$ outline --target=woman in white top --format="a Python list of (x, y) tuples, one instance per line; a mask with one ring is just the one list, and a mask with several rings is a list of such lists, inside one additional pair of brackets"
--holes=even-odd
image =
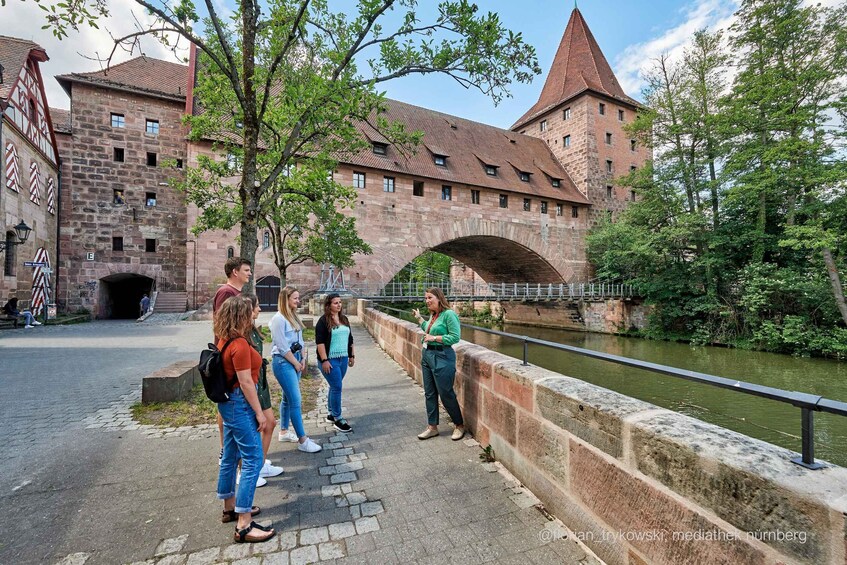
[[(300, 302), (299, 293), (296, 288), (286, 286), (280, 292), (278, 302), (278, 311), (272, 318), (269, 324), (272, 338), (273, 372), (283, 391), (283, 396), (280, 406), (280, 424), (279, 441), (297, 441), (299, 450), (312, 453), (321, 451), (322, 447), (306, 436), (302, 418), (299, 380), (302, 372), (307, 367), (303, 355), (303, 325), (297, 313)], [(287, 430), (289, 419), (294, 429), (294, 436)]]

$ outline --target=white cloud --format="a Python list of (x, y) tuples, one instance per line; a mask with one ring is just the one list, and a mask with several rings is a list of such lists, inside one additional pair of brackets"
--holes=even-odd
[[(106, 59), (111, 51), (113, 43), (109, 33), (118, 36), (135, 31), (135, 20), (139, 21), (142, 25), (151, 23), (153, 19), (145, 10), (130, 0), (109, 3), (110, 16), (99, 23), (100, 30), (81, 25), (79, 32), (69, 31), (68, 37), (59, 42), (49, 30), (40, 29), (44, 23), (44, 13), (35, 2), (10, 0), (0, 11), (2, 15), (2, 34), (36, 42), (46, 50), (50, 60), (40, 66), (48, 102), (52, 107), (69, 108), (70, 100), (53, 76), (61, 74), (101, 70), (100, 63), (85, 57)], [(142, 45), (144, 54), (157, 58), (173, 61), (177, 60), (173, 53), (153, 38), (143, 38)], [(130, 54), (118, 48), (111, 64), (122, 62), (139, 55), (138, 51)], [(180, 56), (187, 57), (187, 49)], [(187, 45), (183, 39), (180, 45)]]

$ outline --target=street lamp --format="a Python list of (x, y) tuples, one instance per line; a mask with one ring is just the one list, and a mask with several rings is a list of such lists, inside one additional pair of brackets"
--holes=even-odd
[(0, 240), (0, 252), (6, 250), (7, 246), (14, 245), (21, 245), (26, 242), (32, 229), (22, 221), (14, 227), (17, 239), (17, 241), (12, 240), (6, 241)]

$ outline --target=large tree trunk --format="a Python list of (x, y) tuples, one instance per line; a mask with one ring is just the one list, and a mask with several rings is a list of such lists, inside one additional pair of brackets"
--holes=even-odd
[(823, 248), (822, 252), (825, 263), (832, 287), (837, 306), (841, 314), (844, 324), (847, 325), (847, 307), (839, 274), (832, 254), (830, 248)]
[[(260, 191), (258, 186), (257, 161), (259, 128), (256, 93), (253, 82), (255, 69), (255, 39), (257, 12), (257, 5), (251, 0), (242, 1), (242, 74), (244, 102), (244, 156), (242, 184), (239, 191), (242, 205), (241, 238), (241, 248), (240, 255), (255, 265), (255, 257), (258, 246), (258, 234), (260, 199)], [(251, 280), (242, 290), (246, 293), (253, 292), (255, 282)]]

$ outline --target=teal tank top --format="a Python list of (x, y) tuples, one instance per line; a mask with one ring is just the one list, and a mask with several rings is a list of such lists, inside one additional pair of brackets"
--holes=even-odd
[(328, 353), (328, 358), (333, 358), (348, 357), (348, 345), (350, 333), (350, 327), (343, 325), (339, 325), (333, 329), (331, 333), (330, 346)]

